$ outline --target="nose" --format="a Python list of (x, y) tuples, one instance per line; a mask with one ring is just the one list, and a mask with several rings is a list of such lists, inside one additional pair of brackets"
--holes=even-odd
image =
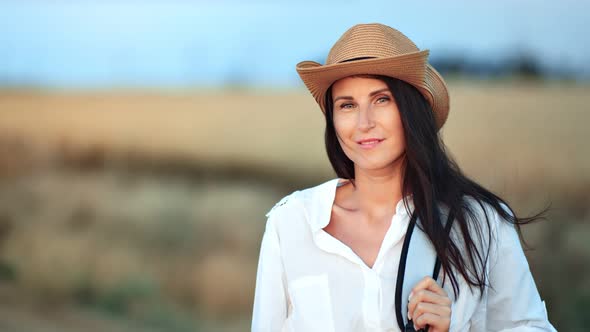
[(375, 127), (375, 122), (373, 116), (373, 111), (371, 106), (370, 104), (365, 106), (361, 106), (359, 111), (358, 114), (358, 119), (357, 126), (359, 130), (363, 131), (367, 131)]

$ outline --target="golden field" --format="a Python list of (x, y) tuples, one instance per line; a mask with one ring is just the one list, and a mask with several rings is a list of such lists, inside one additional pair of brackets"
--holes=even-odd
[[(61, 331), (242, 331), (248, 329), (259, 244), (265, 224), (264, 214), (285, 194), (334, 177), (323, 148), (323, 116), (311, 97), (304, 90), (282, 91), (240, 90), (58, 92), (0, 91), (0, 306), (0, 331)], [(451, 113), (441, 133), (448, 147), (466, 173), (509, 200), (520, 214), (530, 214), (551, 203), (548, 219), (524, 228), (526, 242), (536, 249), (526, 252), (542, 296), (546, 301), (551, 321), (559, 330), (580, 331), (590, 324), (584, 316), (590, 304), (590, 132), (586, 127), (590, 119), (590, 86), (517, 82), (479, 82), (451, 81)]]

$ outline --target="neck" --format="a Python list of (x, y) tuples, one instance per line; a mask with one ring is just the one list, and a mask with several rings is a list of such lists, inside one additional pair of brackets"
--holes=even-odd
[(392, 171), (382, 173), (355, 168), (355, 188), (352, 189), (352, 198), (361, 213), (367, 216), (369, 220), (376, 219), (375, 217), (387, 215), (393, 215), (397, 204), (402, 197), (402, 182), (403, 178), (399, 169)]

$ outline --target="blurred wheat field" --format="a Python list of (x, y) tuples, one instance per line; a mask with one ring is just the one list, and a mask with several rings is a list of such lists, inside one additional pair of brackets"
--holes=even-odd
[[(220, 91), (206, 94), (192, 93), (112, 93), (46, 94), (4, 93), (0, 95), (0, 129), (3, 135), (23, 137), (37, 144), (53, 146), (66, 143), (71, 149), (103, 148), (111, 152), (136, 151), (150, 155), (178, 156), (214, 164), (237, 163), (267, 168), (282, 168), (285, 172), (310, 173), (320, 171), (322, 176), (330, 176), (323, 148), (323, 116), (311, 97), (303, 91), (276, 93), (228, 93)], [(501, 166), (515, 159), (532, 161), (533, 166), (558, 174), (575, 172), (584, 176), (589, 175), (590, 149), (584, 144), (589, 136), (583, 127), (590, 116), (588, 104), (590, 88), (586, 86), (505, 85), (484, 83), (477, 84), (455, 83), (451, 88), (451, 112), (443, 131), (446, 143), (466, 169), (480, 169), (478, 162), (483, 161), (490, 167), (490, 158), (495, 159), (492, 164)]]
[[(334, 177), (323, 148), (323, 116), (309, 93), (297, 91), (55, 92), (0, 91), (0, 287), (0, 315), (0, 329), (12, 331), (29, 321), (31, 331), (48, 331), (33, 326), (54, 326), (57, 331), (79, 331), (84, 324), (114, 324), (108, 330), (134, 331), (127, 318), (143, 329), (171, 331), (240, 331), (248, 329), (259, 242), (264, 228), (264, 214), (283, 195)], [(466, 173), (512, 202), (518, 212), (526, 214), (536, 211), (549, 201), (554, 205), (547, 221), (525, 227), (525, 238), (538, 249), (526, 253), (554, 326), (571, 331), (583, 330), (586, 309), (590, 309), (590, 246), (587, 242), (590, 226), (590, 133), (585, 127), (589, 120), (590, 86), (500, 82), (490, 83), (455, 81), (450, 84), (451, 112), (442, 132), (446, 144)], [(87, 317), (79, 307), (109, 314), (72, 323), (71, 310), (77, 310), (77, 317)], [(47, 308), (65, 308), (57, 313), (42, 319)], [(570, 288), (561, 290), (565, 277)]]

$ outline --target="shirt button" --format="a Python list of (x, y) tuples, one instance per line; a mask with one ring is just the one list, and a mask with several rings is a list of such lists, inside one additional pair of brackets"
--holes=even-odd
[(376, 273), (372, 270), (366, 270), (364, 274), (365, 280), (365, 306), (366, 320), (369, 327), (374, 328), (379, 327), (380, 323), (380, 318), (381, 309), (379, 304), (380, 292), (380, 279)]

